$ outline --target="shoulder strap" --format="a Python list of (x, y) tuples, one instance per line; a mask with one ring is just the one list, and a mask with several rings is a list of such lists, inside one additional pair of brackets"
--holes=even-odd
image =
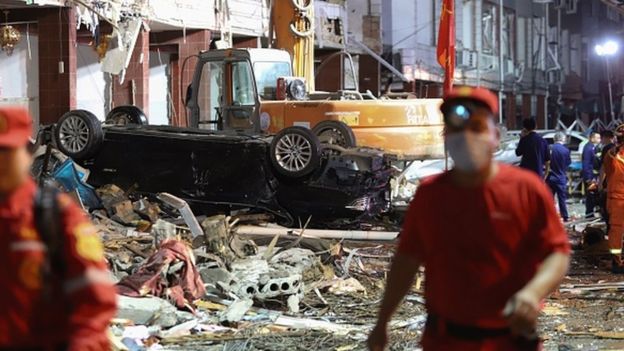
[(65, 261), (63, 257), (64, 239), (61, 227), (61, 212), (58, 200), (59, 191), (55, 188), (47, 186), (39, 189), (35, 197), (34, 206), (35, 226), (48, 250), (47, 260), (48, 260), (49, 273), (58, 277), (62, 277), (65, 273)]

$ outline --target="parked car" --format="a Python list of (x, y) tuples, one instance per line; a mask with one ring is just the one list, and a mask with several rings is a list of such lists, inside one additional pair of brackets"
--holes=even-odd
[(125, 189), (132, 188), (141, 193), (167, 192), (186, 200), (199, 214), (205, 214), (246, 208), (273, 213), (284, 225), (293, 225), (298, 217), (305, 221), (310, 215), (317, 226), (328, 225), (336, 220), (354, 220), (372, 218), (389, 210), (390, 179), (392, 171), (389, 158), (380, 151), (371, 149), (346, 149), (330, 145), (322, 146), (317, 137), (308, 129), (301, 127), (288, 127), (273, 136), (252, 136), (230, 131), (215, 131), (165, 126), (153, 126), (141, 124), (139, 119), (127, 125), (102, 124), (89, 111), (77, 110), (66, 113), (59, 121), (55, 129), (55, 144), (59, 150), (90, 171), (88, 182), (95, 188), (106, 184), (115, 184)]
[[(418, 181), (424, 178), (444, 172), (446, 168), (446, 162), (444, 159), (415, 161), (405, 173), (407, 179), (411, 181)], [(502, 140), (499, 148), (494, 154), (494, 159), (500, 162), (512, 165), (518, 166), (522, 158), (516, 155), (516, 149), (520, 140), (520, 132), (511, 131), (506, 134), (508, 137)], [(585, 146), (589, 140), (580, 132), (574, 131), (567, 133), (568, 139), (566, 145), (570, 150), (574, 170), (581, 161), (581, 155)], [(556, 131), (538, 131), (549, 144), (552, 144)], [(449, 157), (449, 169), (453, 165), (452, 161)]]
[[(447, 160), (443, 159), (436, 159), (432, 160), (414, 161), (404, 173), (407, 180), (414, 182), (415, 181), (419, 181), (430, 176), (444, 172), (447, 166)], [(521, 158), (515, 155), (515, 150), (519, 139), (512, 138), (510, 139), (502, 140), (499, 148), (494, 154), (494, 159), (498, 162), (515, 165), (519, 165)], [(448, 168), (452, 168), (453, 162), (449, 156), (448, 161)]]

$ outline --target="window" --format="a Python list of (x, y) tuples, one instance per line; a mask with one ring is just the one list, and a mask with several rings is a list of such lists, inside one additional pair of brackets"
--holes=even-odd
[(512, 10), (504, 9), (503, 28), (503, 52), (504, 56), (508, 59), (515, 60), (515, 45), (516, 35), (515, 30), (516, 26), (515, 21), (515, 14)]
[(255, 105), (255, 97), (254, 99), (255, 92), (250, 65), (247, 61), (237, 61), (232, 63), (232, 104), (236, 106), (246, 106)]
[(580, 146), (583, 142), (583, 140), (575, 136), (569, 136), (568, 140), (568, 148), (572, 151), (580, 151)]
[(476, 2), (473, 0), (464, 1), (462, 8), (462, 28), (461, 32), (462, 34), (461, 38), (463, 44), (463, 48), (466, 49), (472, 50), (476, 49), (474, 44), (475, 32), (475, 10)]
[(566, 13), (569, 14), (576, 14), (577, 12), (577, 0), (566, 0)]
[(262, 99), (271, 100), (276, 100), (277, 81), (278, 77), (292, 76), (290, 63), (286, 62), (254, 62), (254, 69), (258, 93)]
[(609, 6), (607, 6), (606, 13), (608, 19), (615, 22), (619, 22), (620, 21), (620, 17), (618, 12), (613, 7)]
[(488, 3), (484, 3), (482, 11), (482, 53), (487, 54), (496, 54), (496, 33), (495, 29), (497, 25), (496, 20), (496, 7), (492, 4)]
[[(197, 102), (199, 109), (200, 118), (199, 119), (200, 122), (211, 122), (217, 121), (222, 98), (221, 92), (223, 91), (223, 62), (206, 62), (202, 68), (201, 80), (199, 85)], [(216, 124), (209, 124), (210, 128), (212, 129), (216, 128)]]

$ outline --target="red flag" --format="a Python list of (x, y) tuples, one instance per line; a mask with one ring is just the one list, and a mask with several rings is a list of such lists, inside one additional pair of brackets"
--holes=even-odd
[(438, 41), (437, 52), (437, 57), (439, 63), (445, 71), (444, 88), (444, 93), (445, 95), (452, 89), (456, 58), (455, 45), (455, 0), (443, 0), (443, 6), (440, 21)]

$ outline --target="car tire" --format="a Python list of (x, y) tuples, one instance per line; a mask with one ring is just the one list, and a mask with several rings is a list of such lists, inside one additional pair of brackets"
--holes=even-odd
[(279, 174), (291, 178), (300, 178), (308, 175), (312, 173), (318, 168), (320, 161), (320, 142), (313, 132), (306, 128), (298, 126), (283, 129), (273, 137), (270, 147), (270, 157), (272, 165)]
[(113, 108), (107, 115), (105, 120), (107, 124), (118, 125), (128, 125), (132, 124), (137, 125), (147, 125), (148, 123), (147, 117), (143, 111), (138, 107), (130, 105), (124, 105)]
[(90, 112), (85, 110), (73, 110), (64, 114), (57, 123), (54, 134), (57, 148), (63, 153), (73, 159), (78, 160), (86, 159), (96, 153), (99, 149), (103, 141), (103, 132), (101, 124), (97, 117)]
[(337, 145), (346, 148), (351, 148), (357, 146), (356, 138), (351, 127), (340, 121), (326, 120), (319, 123), (312, 129), (313, 133), (318, 137), (321, 143)]

